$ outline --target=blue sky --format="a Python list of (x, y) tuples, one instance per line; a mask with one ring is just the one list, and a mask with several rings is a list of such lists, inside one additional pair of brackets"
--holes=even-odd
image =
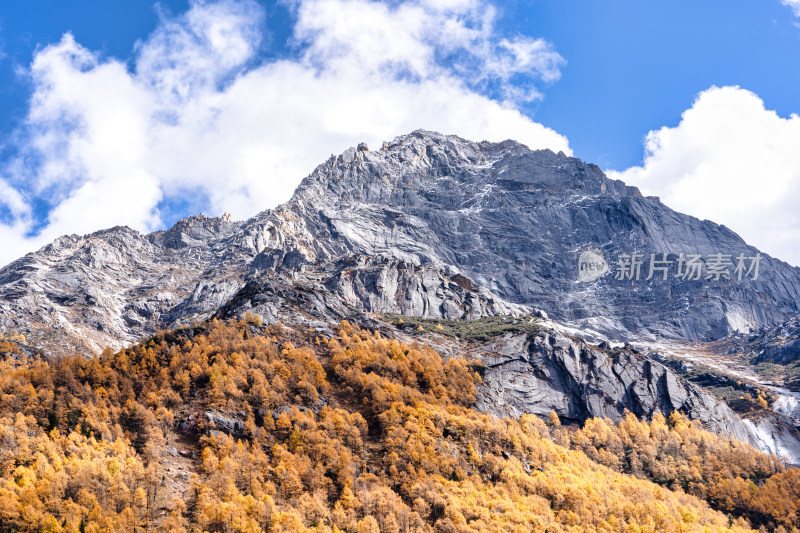
[(546, 92), (546, 96), (534, 110), (536, 119), (567, 136), (576, 155), (608, 168), (620, 169), (642, 162), (642, 139), (651, 129), (677, 125), (681, 114), (692, 102), (698, 93), (712, 86), (737, 85), (755, 92), (773, 109), (783, 116), (800, 111), (800, 33), (790, 9), (776, 1), (675, 1), (671, 2), (599, 1), (578, 2), (569, 0), (525, 3), (517, 8), (528, 18), (512, 27), (521, 32), (526, 25), (554, 44), (567, 61), (560, 80)]
[(674, 208), (726, 224), (769, 253), (800, 265), (800, 222), (793, 206), (800, 200), (799, 121), (793, 115), (800, 112), (800, 2), (792, 1), (545, 1), (493, 3), (476, 0), (399, 1), (383, 4), (362, 0), (303, 0), (282, 4), (238, 0), (202, 1), (68, 2), (33, 0), (2, 5), (0, 12), (0, 237), (6, 244), (2, 264), (64, 233), (83, 233), (122, 223), (149, 232), (199, 210), (216, 216), (227, 210), (242, 219), (287, 199), (300, 179), (322, 160), (361, 140), (378, 142), (423, 126), (478, 139), (516, 138), (534, 147), (562, 148), (661, 198)]

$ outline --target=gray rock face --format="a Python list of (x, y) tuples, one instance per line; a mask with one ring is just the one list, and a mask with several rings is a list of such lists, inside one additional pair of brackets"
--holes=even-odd
[[(800, 311), (800, 270), (762, 254), (758, 278), (681, 280), (675, 276), (677, 263), (668, 279), (647, 279), (650, 255), (668, 253), (667, 259), (676, 262), (678, 254), (699, 254), (706, 260), (710, 254), (755, 257), (758, 252), (727, 228), (672, 211), (654, 198), (643, 198), (636, 189), (607, 178), (596, 166), (546, 150), (534, 152), (517, 143), (471, 143), (455, 137), (416, 131), (385, 145), (381, 151), (349, 150), (319, 166), (300, 186), (292, 200), (277, 210), (259, 215), (248, 229), (254, 242), (290, 243), (312, 263), (329, 261), (353, 254), (393, 258), (417, 265), (430, 265), (447, 273), (458, 273), (507, 302), (541, 308), (551, 316), (618, 338), (662, 336), (693, 340), (715, 340), (734, 332), (780, 323)], [(578, 283), (578, 254), (585, 249), (597, 249), (611, 262), (622, 254), (642, 254), (647, 260), (639, 281), (617, 280), (610, 274), (588, 284)], [(280, 230), (290, 218), (294, 228), (290, 235)]]
[(796, 466), (800, 465), (800, 441), (797, 437), (798, 430), (787, 418), (779, 416), (750, 420), (742, 420), (750, 435), (748, 441), (756, 448), (785, 458), (791, 464)]
[(244, 272), (241, 260), (230, 256), (225, 241), (237, 228), (220, 220), (198, 216), (183, 220), (170, 230), (146, 236), (125, 227), (118, 227), (85, 236), (63, 236), (35, 253), (29, 254), (0, 270), (0, 325), (5, 331), (16, 330), (27, 333), (31, 343), (54, 354), (80, 349), (95, 354), (105, 346), (119, 346), (153, 333), (159, 328), (169, 327), (214, 313), (241, 286)]
[(674, 411), (680, 411), (713, 432), (733, 437), (786, 458), (791, 464), (800, 464), (800, 435), (788, 418), (775, 414), (752, 421), (742, 419), (726, 405), (695, 385), (674, 374), (670, 369), (649, 357), (622, 350), (605, 351), (552, 331), (544, 331), (535, 336), (510, 335), (480, 349), (486, 368), (478, 404), (480, 409), (501, 416), (519, 416), (527, 412), (547, 417), (552, 409), (562, 420), (581, 422), (591, 417), (606, 417), (616, 422), (622, 419), (626, 410), (648, 419), (658, 412), (668, 415)]
[(771, 328), (763, 328), (749, 335), (737, 335), (728, 340), (729, 351), (748, 353), (752, 355), (755, 361), (760, 362), (764, 361), (782, 364), (788, 364), (800, 360), (800, 317), (795, 317), (779, 325)]
[(394, 259), (374, 259), (363, 255), (352, 260), (337, 262), (332, 275), (325, 284), (328, 289), (334, 292), (346, 302), (354, 303), (368, 312), (391, 313), (437, 318), (456, 319), (474, 319), (486, 316), (524, 312), (525, 306), (508, 304), (486, 292), (476, 292), (467, 278), (458, 275), (450, 277), (431, 265), (417, 265)]
[(215, 411), (208, 411), (203, 414), (203, 419), (214, 428), (222, 431), (230, 435), (236, 436), (240, 436), (244, 434), (245, 422), (242, 415), (236, 416)]

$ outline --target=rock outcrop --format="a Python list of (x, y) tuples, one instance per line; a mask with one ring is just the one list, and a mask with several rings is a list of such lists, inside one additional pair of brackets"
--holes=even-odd
[(728, 350), (732, 352), (747, 353), (751, 355), (754, 362), (771, 362), (785, 365), (800, 361), (800, 315), (774, 327), (764, 327), (748, 335), (741, 334), (733, 336), (727, 343)]
[(678, 375), (658, 361), (629, 349), (601, 349), (549, 329), (533, 336), (509, 335), (481, 348), (478, 352), (486, 367), (478, 407), (499, 416), (519, 416), (525, 413), (532, 413), (546, 418), (552, 409), (564, 421), (581, 422), (591, 417), (606, 417), (617, 423), (629, 411), (641, 418), (649, 419), (657, 412), (665, 414), (678, 410), (716, 433), (731, 436), (783, 457), (792, 464), (800, 464), (800, 434), (790, 418), (776, 413), (762, 416), (754, 420), (742, 419), (724, 403)]

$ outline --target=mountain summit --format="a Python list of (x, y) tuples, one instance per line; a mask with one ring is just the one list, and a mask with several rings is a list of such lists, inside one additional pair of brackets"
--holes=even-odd
[[(158, 329), (213, 315), (225, 304), (235, 303), (274, 321), (287, 310), (270, 297), (278, 286), (292, 289), (300, 283), (320, 288), (316, 310), (304, 310), (316, 320), (337, 319), (356, 310), (449, 318), (476, 317), (541, 309), (553, 318), (619, 340), (664, 337), (691, 340), (714, 340), (729, 334), (779, 324), (800, 313), (800, 270), (755, 250), (727, 228), (675, 212), (655, 198), (642, 196), (637, 189), (606, 177), (597, 166), (547, 150), (531, 150), (515, 141), (475, 143), (456, 137), (421, 130), (400, 137), (372, 151), (364, 143), (326, 161), (302, 181), (291, 201), (243, 222), (197, 216), (182, 220), (170, 229), (145, 236), (122, 226), (85, 236), (66, 236), (0, 270), (0, 326), (26, 333), (46, 344), (63, 347), (64, 338), (91, 351), (135, 340)], [(698, 257), (708, 272), (709, 260), (722, 255), (729, 261), (728, 278), (679, 277), (679, 257)], [(593, 250), (607, 261), (611, 271), (588, 283), (579, 281), (578, 259), (584, 250)], [(612, 268), (626, 256), (640, 261), (638, 278)], [(670, 270), (647, 278), (650, 259), (668, 261)], [(748, 257), (749, 276), (737, 279), (734, 265), (738, 256)], [(754, 257), (759, 256), (758, 273), (751, 270)], [(268, 285), (272, 288), (259, 299), (256, 293)]]
[[(655, 198), (643, 197), (637, 189), (606, 177), (597, 166), (547, 150), (534, 151), (516, 142), (475, 143), (454, 137), (419, 130), (371, 152), (362, 145), (326, 162), (305, 179), (285, 208), (300, 217), (317, 245), (307, 259), (311, 262), (354, 254), (396, 258), (420, 265), (431, 264), (447, 272), (456, 272), (502, 299), (515, 304), (539, 307), (554, 317), (622, 339), (627, 333), (708, 341), (739, 331), (778, 323), (800, 312), (800, 270), (760, 253), (727, 228), (677, 213)], [(641, 256), (640, 280), (607, 275), (593, 283), (579, 283), (578, 260), (581, 251), (596, 249), (609, 261), (626, 256)], [(729, 279), (708, 279), (708, 270), (682, 279), (676, 277), (679, 256), (700, 257), (704, 268), (718, 255), (730, 261)], [(672, 271), (665, 281), (659, 271), (648, 281), (648, 261), (652, 256), (672, 262)], [(737, 279), (734, 263), (739, 255), (748, 258), (745, 268), (752, 268), (752, 259), (759, 256), (759, 274)]]
[[(627, 409), (640, 417), (678, 410), (717, 432), (738, 437), (800, 464), (800, 443), (789, 408), (755, 420), (744, 420), (718, 399), (678, 375), (656, 358), (606, 345), (591, 346), (575, 336), (634, 342), (713, 340), (782, 323), (800, 314), (800, 270), (757, 251), (727, 228), (672, 211), (656, 198), (643, 197), (637, 189), (606, 177), (598, 167), (560, 153), (530, 149), (514, 141), (478, 143), (427, 131), (416, 131), (372, 150), (364, 143), (324, 162), (304, 179), (289, 202), (242, 222), (199, 215), (183, 219), (170, 229), (145, 235), (122, 226), (84, 236), (68, 235), (0, 269), (0, 328), (24, 335), (29, 350), (39, 349), (50, 355), (99, 352), (106, 346), (119, 347), (166, 329), (188, 325), (213, 316), (224, 318), (252, 314), (269, 324), (280, 323), (330, 336), (340, 320), (350, 319), (367, 327), (388, 328), (391, 313), (425, 320), (448, 322), (455, 331), (469, 331), (475, 343), (430, 337), (444, 353), (470, 354), (487, 365), (478, 405), (498, 415), (547, 414), (552, 410), (567, 421), (599, 416), (620, 420)], [(478, 333), (488, 327), (492, 336)]]

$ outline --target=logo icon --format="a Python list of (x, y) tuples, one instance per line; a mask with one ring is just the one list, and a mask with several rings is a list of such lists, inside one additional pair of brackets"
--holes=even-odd
[(599, 250), (584, 250), (580, 255), (578, 261), (578, 277), (581, 282), (588, 283), (593, 281), (599, 278), (609, 271), (609, 267)]

